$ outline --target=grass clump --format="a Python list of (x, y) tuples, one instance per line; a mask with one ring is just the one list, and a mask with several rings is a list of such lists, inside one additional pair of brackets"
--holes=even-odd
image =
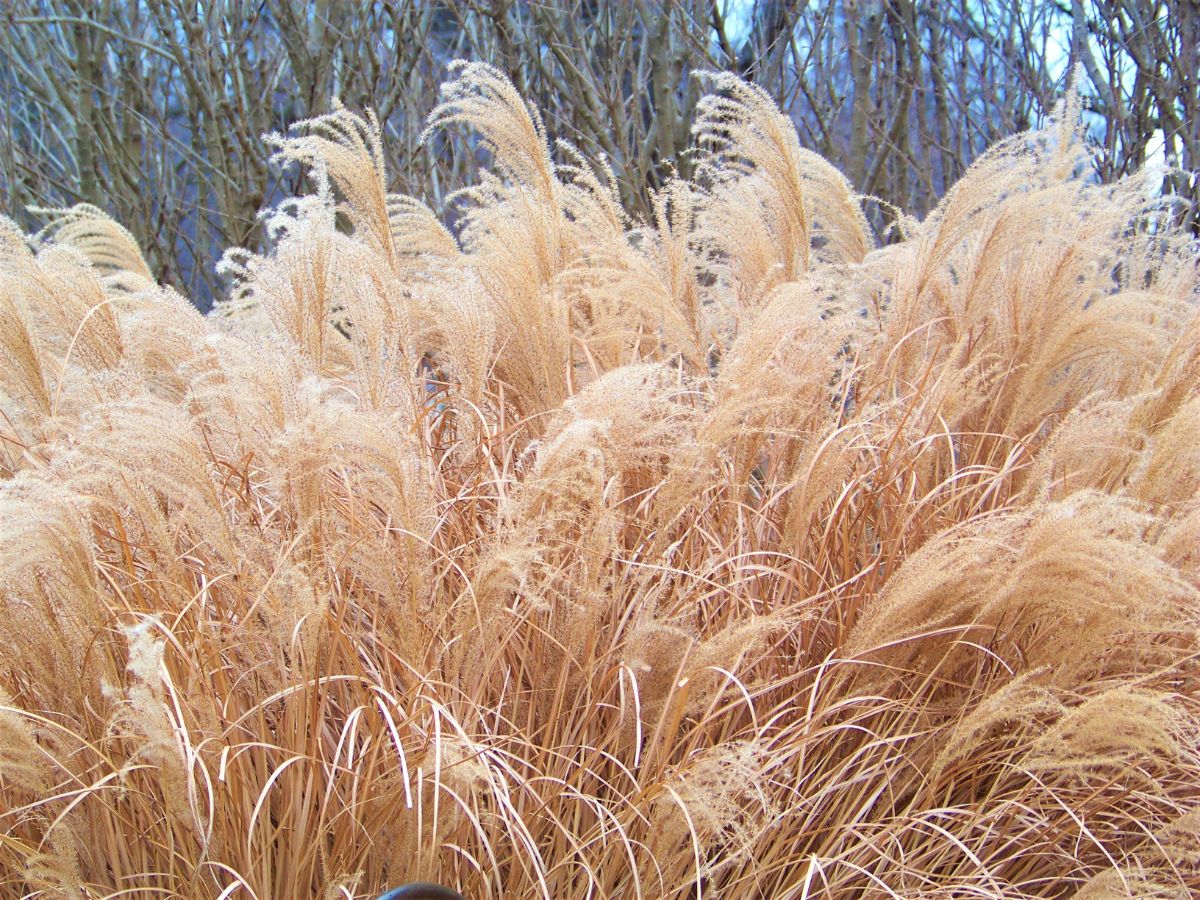
[(231, 297), (209, 318), (155, 281), (128, 233), (92, 207), (57, 212), (38, 236), (0, 228), (0, 595), (6, 651), (0, 663), (0, 895), (81, 897), (364, 897), (406, 879), (441, 881), (472, 897), (1183, 896), (1200, 889), (1200, 694), (1197, 683), (1200, 487), (1195, 249), (1141, 179), (1092, 184), (1071, 103), (1051, 127), (995, 146), (924, 222), (903, 220), (904, 240), (876, 248), (854, 193), (753, 86), (722, 75), (698, 110), (696, 178), (664, 188), (647, 223), (628, 219), (605, 167), (549, 140), (539, 116), (493, 68), (460, 66), (429, 126), (477, 129), (494, 166), (463, 194), (457, 234), (418, 201), (387, 193), (378, 122), (341, 109), (272, 139), (282, 160), (306, 166), (314, 188), (265, 216), (266, 251), (226, 254)]

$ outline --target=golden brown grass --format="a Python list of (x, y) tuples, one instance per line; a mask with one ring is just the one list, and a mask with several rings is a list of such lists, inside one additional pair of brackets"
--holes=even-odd
[(651, 222), (628, 221), (605, 170), (550, 142), (538, 116), (494, 69), (461, 66), (430, 126), (475, 128), (494, 157), (493, 170), (460, 198), (466, 213), (457, 239), (418, 201), (386, 194), (378, 124), (341, 109), (274, 141), (282, 159), (307, 166), (316, 189), (269, 214), (267, 252), (230, 251), (231, 300), (209, 319), (157, 285), (128, 233), (90, 207), (60, 213), (34, 238), (0, 225), (0, 587), (5, 654), (0, 661), (0, 895), (16, 897), (364, 897), (406, 879), (440, 880), (471, 897), (1176, 897), (1200, 890), (1200, 605), (1200, 365), (1196, 255), (1140, 181), (1092, 185), (1070, 103), (1052, 128), (998, 145), (903, 242), (875, 250), (854, 193), (755, 88), (723, 75), (699, 110), (697, 178), (664, 189)]

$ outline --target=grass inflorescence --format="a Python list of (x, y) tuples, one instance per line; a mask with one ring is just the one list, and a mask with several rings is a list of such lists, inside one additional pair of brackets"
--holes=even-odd
[(981, 159), (925, 221), (898, 218), (899, 240), (879, 247), (846, 178), (799, 143), (793, 126), (758, 88), (722, 74), (697, 110), (694, 177), (663, 188), (650, 221), (631, 221), (603, 164), (550, 139), (536, 111), (490, 66), (458, 66), (428, 127), (474, 129), (492, 167), (459, 197), (455, 231), (418, 200), (388, 194), (378, 121), (341, 109), (270, 138), (282, 162), (302, 165), (313, 189), (263, 216), (264, 251), (232, 249), (222, 261), (231, 295), (208, 317), (156, 281), (131, 235), (93, 206), (54, 212), (36, 236), (0, 223), (0, 889), (2, 896), (362, 898), (409, 879), (450, 884), (468, 897), (1181, 897), (1200, 890), (1200, 605), (1200, 358), (1196, 250), (1145, 177), (1095, 183), (1070, 100), (1049, 128), (1003, 141)]

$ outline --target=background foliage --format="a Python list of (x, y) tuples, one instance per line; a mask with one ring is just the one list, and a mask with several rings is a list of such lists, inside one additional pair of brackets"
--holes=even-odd
[[(646, 217), (650, 195), (674, 170), (689, 175), (688, 127), (703, 88), (697, 72), (729, 69), (763, 86), (797, 124), (802, 143), (844, 170), (857, 191), (879, 199), (869, 210), (875, 230), (882, 233), (897, 207), (923, 216), (990, 142), (1040, 123), (1062, 91), (1069, 64), (1080, 61), (1093, 138), (1102, 146), (1096, 172), (1107, 181), (1137, 168), (1155, 153), (1190, 171), (1200, 166), (1200, 104), (1197, 93), (1200, 12), (1193, 0), (1106, 0), (1051, 3), (887, 0), (641, 0), (630, 2), (498, 0), (345, 2), (297, 0), (7, 0), (0, 34), (0, 209), (30, 228), (40, 222), (25, 206), (62, 207), (87, 200), (132, 228), (157, 276), (206, 307), (222, 290), (210, 263), (226, 246), (258, 246), (257, 212), (297, 187), (271, 170), (261, 135), (328, 110), (335, 96), (352, 108), (373, 107), (382, 123), (392, 190), (440, 204), (454, 190), (472, 181), (480, 158), (471, 138), (442, 136), (422, 141), (423, 115), (434, 103), (448, 60), (461, 57), (495, 62), (544, 113), (549, 132), (610, 161), (626, 208)], [(1172, 188), (1196, 198), (1195, 180), (1176, 175)]]

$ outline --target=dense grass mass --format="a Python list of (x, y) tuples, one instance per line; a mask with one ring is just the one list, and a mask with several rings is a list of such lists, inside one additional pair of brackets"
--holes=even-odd
[(274, 138), (280, 160), (305, 166), (314, 189), (268, 214), (269, 249), (226, 254), (232, 296), (208, 318), (156, 282), (128, 232), (89, 206), (56, 213), (37, 236), (0, 227), (0, 823), (2, 896), (358, 898), (412, 878), (443, 882), (471, 897), (1147, 897), (1200, 892), (1200, 551), (1200, 327), (1196, 251), (1145, 177), (1094, 184), (1069, 98), (1052, 128), (1006, 140), (977, 163), (924, 222), (901, 219), (903, 240), (878, 248), (846, 179), (799, 143), (792, 125), (756, 87), (717, 75), (695, 121), (696, 175), (658, 194), (653, 222), (630, 222), (603, 166), (549, 140), (538, 115), (493, 68), (460, 66), (429, 126), (474, 128), (492, 155), (492, 171), (463, 195), (457, 234), (419, 201), (387, 194), (377, 122), (340, 109)]

